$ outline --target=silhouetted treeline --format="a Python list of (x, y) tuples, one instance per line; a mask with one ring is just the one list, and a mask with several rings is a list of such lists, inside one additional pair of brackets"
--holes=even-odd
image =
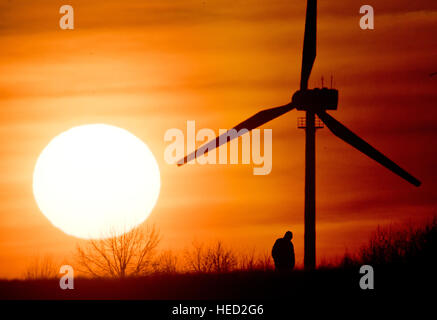
[[(205, 273), (212, 274), (227, 273), (236, 271), (245, 272), (262, 272), (275, 270), (270, 252), (261, 253), (251, 250), (238, 252), (220, 241), (209, 243), (194, 242), (188, 247), (178, 254), (171, 250), (161, 250), (157, 249), (159, 241), (159, 231), (152, 227), (143, 226), (122, 236), (107, 239), (90, 241), (88, 246), (77, 247), (79, 253), (74, 260), (63, 263), (72, 265), (76, 271), (84, 270), (88, 272), (77, 273), (78, 276), (90, 276), (96, 278), (122, 278), (132, 276), (138, 277), (154, 274), (180, 274), (184, 273), (199, 274)], [(394, 266), (403, 266), (432, 269), (436, 267), (435, 255), (437, 244), (437, 216), (431, 221), (417, 227), (378, 227), (367, 243), (356, 252), (351, 254), (347, 253), (338, 263), (319, 264), (319, 268), (339, 269), (350, 268), (355, 269), (364, 264), (376, 267), (381, 266), (390, 268)], [(53, 259), (45, 257), (35, 260), (25, 268), (24, 279), (46, 279), (59, 277), (59, 264), (54, 263)]]
[(392, 265), (403, 266), (413, 266), (431, 268), (435, 268), (436, 262), (435, 258), (437, 245), (437, 217), (434, 217), (431, 221), (420, 226), (398, 227), (393, 226), (383, 227), (378, 227), (371, 237), (367, 245), (363, 246), (356, 254), (346, 254), (339, 266), (346, 267), (366, 264), (374, 266), (388, 266)]

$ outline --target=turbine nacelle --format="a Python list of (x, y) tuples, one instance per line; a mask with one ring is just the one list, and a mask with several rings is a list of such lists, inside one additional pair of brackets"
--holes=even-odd
[(309, 111), (318, 112), (328, 110), (337, 110), (338, 102), (338, 90), (334, 89), (324, 88), (315, 88), (313, 89), (303, 90), (299, 90), (294, 93), (292, 99), (292, 105), (296, 107), (297, 110), (304, 111)]

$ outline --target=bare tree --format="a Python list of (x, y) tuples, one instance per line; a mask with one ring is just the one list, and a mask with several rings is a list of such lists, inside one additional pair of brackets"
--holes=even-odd
[(80, 271), (95, 277), (117, 277), (121, 278), (129, 276), (136, 276), (146, 274), (151, 268), (151, 263), (156, 248), (159, 243), (159, 233), (154, 226), (142, 225), (118, 237), (115, 232), (111, 232), (111, 237), (103, 239), (93, 239), (88, 241), (86, 245), (77, 247), (77, 258)]
[(206, 251), (203, 244), (193, 241), (192, 244), (192, 248), (185, 250), (184, 256), (186, 267), (189, 271), (200, 272), (209, 272), (209, 266), (206, 257)]
[(58, 277), (59, 268), (55, 262), (52, 256), (48, 255), (45, 255), (41, 257), (35, 257), (26, 267), (24, 274), (24, 278), (28, 280), (45, 279), (53, 279)]
[(193, 248), (190, 250), (186, 250), (185, 255), (186, 268), (191, 271), (204, 273), (213, 272), (229, 272), (236, 266), (236, 258), (234, 252), (230, 249), (225, 247), (221, 241), (217, 241), (214, 245), (206, 246), (193, 241)]
[(164, 273), (176, 273), (178, 270), (178, 258), (171, 250), (167, 250), (162, 252), (158, 255), (158, 256), (153, 262), (153, 269), (155, 272)]
[(208, 249), (207, 254), (208, 261), (211, 266), (211, 270), (214, 272), (229, 272), (235, 267), (236, 263), (236, 258), (234, 253), (231, 249), (227, 248), (223, 245), (221, 241), (219, 241)]

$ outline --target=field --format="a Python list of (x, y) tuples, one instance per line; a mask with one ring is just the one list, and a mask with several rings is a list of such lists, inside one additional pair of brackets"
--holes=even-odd
[[(59, 279), (36, 279), (0, 281), (0, 299), (37, 299), (78, 299), (82, 300), (93, 299), (141, 300), (145, 299), (160, 300), (221, 300), (236, 299), (281, 300), (296, 297), (330, 297), (341, 296), (345, 297), (374, 296), (383, 297), (394, 296), (419, 296), (435, 286), (436, 282), (435, 270), (436, 266), (435, 252), (437, 240), (437, 218), (425, 225), (414, 228), (395, 229), (391, 228), (378, 228), (366, 246), (353, 255), (346, 254), (338, 265), (322, 266), (313, 271), (295, 270), (286, 274), (267, 269), (262, 270), (248, 269), (213, 271), (198, 270), (190, 272), (162, 271), (140, 276), (84, 278), (80, 277), (74, 279), (74, 290), (61, 290), (59, 284)], [(365, 264), (373, 266), (374, 275), (374, 289), (360, 289), (360, 280), (363, 276), (360, 272), (360, 267)]]

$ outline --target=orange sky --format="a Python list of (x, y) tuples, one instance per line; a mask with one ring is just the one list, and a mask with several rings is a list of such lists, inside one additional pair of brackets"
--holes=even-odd
[[(161, 230), (163, 248), (184, 249), (194, 238), (202, 241), (221, 239), (241, 250), (247, 248), (268, 249), (288, 228), (294, 231), (297, 262), (301, 264), (303, 256), (304, 132), (296, 128), (296, 118), (304, 113), (294, 111), (264, 126), (273, 129), (273, 170), (269, 176), (254, 176), (250, 165), (171, 166), (164, 162), (164, 133), (169, 127), (185, 130), (186, 120), (196, 120), (197, 128), (229, 128), (263, 108), (287, 103), (298, 88), (306, 1), (264, 0), (224, 1), (123, 1), (67, 1), (75, 10), (75, 31), (64, 31), (59, 28), (59, 8), (64, 1), (0, 1), (0, 277), (19, 277), (29, 256), (48, 253), (68, 259), (78, 241), (56, 229), (39, 211), (32, 195), (32, 173), (38, 155), (54, 136), (74, 126), (89, 123), (108, 123), (129, 130), (148, 144), (160, 165), (162, 185), (159, 200), (150, 218)], [(437, 40), (436, 36), (437, 4), (434, 0), (414, 2), (404, 0), (362, 1), (353, 0), (345, 2), (319, 1), (318, 54), (309, 87), (319, 86), (322, 74), (327, 80), (333, 72), (340, 94), (339, 109), (330, 113), (422, 181), (423, 187), (415, 188), (335, 137), (326, 129), (317, 131), (317, 257), (331, 259), (366, 242), (371, 232), (380, 224), (422, 220), (436, 213), (437, 192), (436, 155), (437, 77), (431, 78), (427, 74), (437, 71)], [(359, 28), (359, 7), (364, 4), (373, 5), (375, 10), (375, 31), (364, 31)]]

